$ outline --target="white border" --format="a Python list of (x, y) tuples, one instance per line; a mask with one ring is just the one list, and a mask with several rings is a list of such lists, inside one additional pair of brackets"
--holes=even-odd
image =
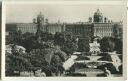
[(1, 67), (1, 80), (4, 76), (5, 74), (4, 70), (5, 72), (5, 67), (4, 69), (5, 65), (5, 18), (6, 14), (5, 10), (6, 12), (5, 8), (6, 9), (4, 5), (3, 4), (2, 2), (2, 48), (1, 49), (2, 53), (1, 56), (2, 54), (1, 58), (2, 56), (1, 60), (2, 58), (1, 62), (2, 60)]
[[(15, 80), (13, 79), (18, 80), (43, 80), (45, 81), (50, 80), (48, 81), (59, 80), (63, 81), (66, 80), (70, 80), (68, 81), (72, 80), (76, 81), (81, 80), (102, 80), (100, 81), (105, 80), (126, 80), (126, 71), (127, 73), (126, 69), (127, 65), (125, 64), (127, 64), (126, 59), (127, 61), (126, 56), (127, 47), (126, 44), (127, 43), (126, 40), (127, 32), (125, 26), (126, 28), (126, 13), (122, 13), (124, 14), (124, 22), (125, 20), (123, 27), (124, 27), (123, 30), (123, 52), (125, 52), (123, 56), (123, 77), (110, 77), (112, 78), (108, 77), (84, 77), (86, 78), (80, 77), (5, 77), (5, 31), (6, 15), (6, 5), (9, 4), (64, 4), (68, 5), (77, 4), (83, 4), (87, 5), (85, 4), (96, 5), (125, 5), (123, 6), (126, 7), (126, 1), (37, 1), (39, 2), (35, 1), (3, 1), (2, 4), (2, 64), (1, 69), (2, 67), (2, 74), (1, 72), (2, 76), (2, 80)], [(125, 12), (127, 10), (124, 8)]]

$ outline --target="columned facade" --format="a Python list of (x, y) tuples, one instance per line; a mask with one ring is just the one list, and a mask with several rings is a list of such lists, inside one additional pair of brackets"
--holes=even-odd
[(114, 25), (113, 23), (94, 23), (94, 36), (98, 36), (102, 38), (105, 37), (113, 37), (113, 33)]

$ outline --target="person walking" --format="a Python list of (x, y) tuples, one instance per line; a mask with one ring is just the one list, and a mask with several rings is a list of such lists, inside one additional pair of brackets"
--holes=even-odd
[(105, 67), (105, 74), (107, 77), (111, 77), (111, 73), (110, 70), (107, 69), (107, 67)]

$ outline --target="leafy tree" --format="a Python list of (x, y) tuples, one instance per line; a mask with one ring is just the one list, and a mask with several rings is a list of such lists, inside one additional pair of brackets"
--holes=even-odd
[(115, 49), (117, 52), (117, 53), (122, 54), (124, 53), (122, 53), (123, 51), (123, 43), (121, 39), (116, 39), (115, 37), (115, 46), (116, 44)]
[(54, 35), (54, 41), (56, 45), (63, 46), (63, 45), (65, 41), (64, 34), (59, 32), (55, 32), (57, 33)]
[(85, 51), (83, 52), (89, 52), (89, 40), (87, 39), (79, 39), (78, 44), (78, 50), (81, 52)]
[(59, 50), (55, 52), (51, 59), (51, 63), (50, 64), (52, 65), (53, 69), (52, 68), (53, 73), (56, 73), (56, 76), (61, 75), (63, 73), (64, 69), (62, 65), (64, 64), (62, 63), (66, 61), (68, 57), (67, 54), (60, 50)]
[(28, 71), (30, 66), (31, 68), (32, 66), (32, 65), (29, 59), (29, 56), (26, 54), (21, 53), (16, 51), (12, 51), (12, 54), (10, 54), (6, 53), (6, 75), (9, 76), (13, 76), (14, 72), (14, 71), (18, 71), (20, 73), (22, 71), (26, 71), (27, 70)]
[(75, 43), (71, 42), (66, 42), (64, 45), (63, 49), (62, 47), (61, 49), (68, 54), (72, 54), (73, 52), (77, 51), (78, 47), (79, 46)]
[(31, 33), (27, 32), (28, 33), (23, 34), (23, 42), (22, 46), (25, 47), (27, 52), (29, 52), (36, 47), (37, 41), (35, 35)]
[[(51, 76), (53, 72), (54, 73), (57, 73), (59, 69), (58, 70), (58, 66), (60, 69), (60, 66), (62, 71), (62, 62), (64, 62), (67, 56), (66, 54), (59, 49), (53, 48), (46, 48), (44, 49), (36, 49), (31, 51), (30, 53), (31, 57), (31, 61), (32, 65), (36, 68), (37, 67), (42, 68), (44, 72), (45, 72), (47, 76)], [(57, 61), (54, 61), (55, 60)]]
[(101, 51), (106, 52), (111, 52), (115, 51), (115, 43), (114, 38), (109, 37), (105, 37), (101, 39), (100, 43), (100, 47)]
[(44, 31), (40, 32), (40, 35), (36, 35), (38, 34), (35, 35), (39, 38), (40, 36), (40, 40), (45, 41), (45, 42), (49, 40), (53, 40), (54, 38), (52, 34), (47, 32), (42, 32)]
[(71, 54), (75, 51), (77, 51), (78, 46), (76, 41), (75, 40), (76, 38), (71, 34), (73, 33), (68, 32), (65, 32), (61, 33), (56, 33), (55, 38), (55, 44), (60, 46), (62, 51), (66, 52), (67, 54)]
[(54, 54), (52, 52), (52, 50), (44, 49), (34, 49), (30, 51), (30, 61), (32, 65), (33, 65), (32, 70), (35, 71), (39, 68), (43, 70), (45, 72), (46, 72), (47, 77), (48, 76), (51, 76), (51, 69), (50, 71), (51, 67), (48, 61), (49, 61), (50, 61), (50, 57), (49, 59), (47, 56), (48, 62), (46, 59), (46, 55), (52, 56), (50, 55)]
[(105, 52), (109, 51), (110, 52), (115, 51), (120, 54), (122, 54), (123, 45), (122, 40), (115, 38), (109, 37), (105, 37), (103, 38), (102, 38), (100, 42), (101, 48), (102, 51)]
[(16, 31), (11, 34), (8, 34), (10, 35), (6, 37), (7, 41), (6, 40), (6, 44), (15, 44), (13, 43), (20, 45), (23, 43), (22, 38), (22, 33), (19, 29), (19, 31)]
[(119, 67), (119, 73), (122, 74), (123, 73), (123, 69), (121, 64)]

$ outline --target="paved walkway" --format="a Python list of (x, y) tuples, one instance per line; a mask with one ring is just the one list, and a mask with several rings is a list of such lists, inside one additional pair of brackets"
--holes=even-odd
[(95, 77), (99, 74), (103, 74), (105, 72), (99, 69), (87, 68), (83, 68), (85, 69), (76, 69), (75, 73), (77, 73), (86, 74), (88, 78), (89, 77)]

